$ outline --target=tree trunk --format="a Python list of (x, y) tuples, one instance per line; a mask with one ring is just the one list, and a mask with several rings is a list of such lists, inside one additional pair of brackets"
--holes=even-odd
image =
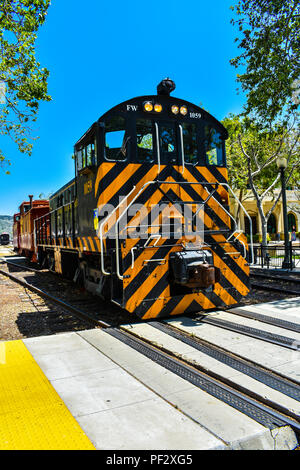
[(263, 220), (262, 221), (261, 227), (262, 231), (262, 245), (265, 246), (267, 245), (267, 220), (265, 219)]
[(258, 210), (260, 215), (261, 221), (262, 239), (262, 245), (265, 246), (267, 245), (267, 223), (268, 219), (265, 216), (262, 205), (262, 200), (261, 200), (256, 197)]

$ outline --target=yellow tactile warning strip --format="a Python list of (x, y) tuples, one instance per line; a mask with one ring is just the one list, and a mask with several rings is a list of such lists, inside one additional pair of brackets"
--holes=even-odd
[(0, 450), (90, 450), (95, 449), (91, 442), (80, 427), (34, 359), (22, 341), (16, 341), (0, 342)]

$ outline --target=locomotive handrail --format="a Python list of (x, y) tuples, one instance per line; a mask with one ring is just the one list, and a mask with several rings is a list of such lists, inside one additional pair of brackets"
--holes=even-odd
[[(216, 192), (217, 188), (214, 188), (214, 191), (211, 193), (209, 193), (209, 196), (203, 201), (202, 206), (204, 206), (208, 201), (211, 197), (213, 197), (214, 192)], [(202, 207), (200, 207), (195, 213), (193, 217), (194, 220), (200, 211), (201, 211)]]
[(136, 188), (136, 186), (134, 186), (130, 192), (124, 197), (110, 214), (104, 219), (100, 225), (99, 230), (100, 248), (100, 252), (101, 270), (104, 275), (109, 275), (112, 273), (105, 271), (104, 262), (104, 254), (103, 235), (102, 230), (107, 221), (118, 209), (121, 205), (131, 194)]
[(36, 252), (36, 248), (37, 244), (36, 242), (37, 234), (41, 235), (40, 234), (41, 230), (43, 230), (45, 226), (46, 228), (46, 222), (48, 221), (43, 221), (42, 225), (38, 228), (36, 226), (36, 221), (44, 218), (48, 215), (50, 214), (48, 213), (44, 215), (37, 219), (34, 219), (34, 228), (32, 232), (30, 233), (31, 237), (33, 234), (34, 242), (34, 247)]
[[(234, 232), (237, 231), (237, 226), (236, 222), (234, 218), (230, 213), (229, 211), (228, 211), (222, 206), (221, 205), (213, 196), (211, 196), (214, 201), (219, 204), (227, 215), (233, 220), (234, 224)], [(226, 240), (227, 243), (228, 241), (230, 237), (229, 236)]]
[[(115, 223), (115, 229), (116, 251), (116, 271), (117, 277), (121, 280), (123, 280), (123, 276), (120, 272), (119, 247), (119, 239), (118, 228), (120, 220), (123, 216), (128, 210), (143, 191), (144, 191), (145, 187), (151, 184), (180, 184), (178, 185), (187, 184), (196, 184), (204, 186), (205, 185), (212, 185), (219, 184), (228, 187), (232, 193), (232, 191), (229, 185), (225, 183), (221, 183), (213, 182), (214, 183), (206, 182), (190, 182), (186, 181), (182, 182), (176, 182), (162, 181), (157, 180), (146, 182), (140, 189), (129, 204), (119, 216)], [(212, 196), (211, 196), (215, 201), (234, 222), (235, 228), (233, 234), (236, 230), (236, 222), (232, 215)], [(117, 209), (126, 198), (128, 198), (135, 188), (133, 188), (129, 194), (124, 198), (114, 210), (114, 213)], [(109, 275), (110, 273), (106, 274), (104, 271), (104, 265), (101, 264), (101, 269), (104, 274)], [(250, 218), (251, 236), (251, 242), (252, 240), (252, 222)], [(101, 261), (103, 257), (103, 253), (101, 254)], [(244, 212), (248, 215), (246, 211)], [(242, 205), (243, 211), (244, 209)], [(252, 251), (253, 253), (253, 246)]]
[[(249, 222), (250, 232), (250, 240), (251, 258), (251, 263), (249, 264), (253, 264), (254, 258), (253, 239), (252, 218), (251, 220), (251, 218), (246, 210), (242, 204), (239, 200), (234, 193), (232, 189), (228, 184), (229, 183), (219, 183), (224, 186), (225, 186), (229, 189), (232, 194), (234, 198), (242, 209), (248, 218)], [(240, 240), (239, 240), (240, 242), (242, 241)]]
[[(231, 188), (228, 183), (214, 182), (188, 182), (184, 181), (186, 182), (168, 182), (168, 184), (191, 184), (191, 185), (195, 184), (208, 185), (212, 185), (219, 184), (219, 185), (227, 187), (228, 189), (231, 193), (236, 201), (248, 218), (249, 219), (250, 235), (251, 258), (251, 263), (249, 264), (253, 264), (254, 257), (253, 242), (252, 220), (248, 213), (242, 204), (236, 196)], [(158, 184), (163, 183), (165, 182), (157, 181)], [(222, 207), (225, 212), (226, 210), (223, 206), (220, 207)], [(231, 214), (230, 217), (232, 217)]]
[(158, 125), (155, 121), (156, 136), (157, 146), (157, 151), (158, 167), (158, 176), (160, 172), (161, 163), (160, 160), (160, 149), (159, 136), (159, 132)]
[[(222, 206), (221, 205), (213, 196), (213, 195), (216, 190), (216, 187), (214, 191), (214, 192), (209, 194), (209, 196), (203, 201), (203, 205), (211, 198), (216, 202), (233, 221), (234, 223), (234, 228), (235, 226), (233, 233), (237, 231), (237, 225), (235, 220), (233, 216)], [(216, 182), (212, 183), (205, 182), (186, 182), (188, 181), (180, 182), (166, 182), (156, 181), (157, 184), (200, 184), (205, 187), (205, 184), (214, 185), (223, 185), (223, 183)], [(199, 210), (195, 215), (201, 210), (199, 208)], [(229, 238), (226, 241), (233, 235), (231, 234)]]
[[(246, 250), (245, 243), (241, 240), (238, 241), (243, 245), (244, 250), (244, 254), (245, 254), (244, 258), (246, 258)], [(238, 240), (240, 235), (244, 232), (240, 230), (237, 230), (238, 234), (239, 235), (235, 236), (235, 239)], [(225, 241), (228, 242), (230, 238), (235, 234), (233, 232), (228, 239)]]
[[(51, 227), (51, 214), (57, 214), (58, 209), (62, 209), (64, 214), (64, 212), (65, 208), (71, 206), (72, 206), (72, 214), (73, 212), (73, 206), (75, 202), (75, 200), (73, 200), (56, 208), (39, 217), (34, 220), (34, 224), (35, 226), (35, 222), (40, 220), (42, 219), (46, 219), (49, 215), (50, 217), (50, 218), (43, 223), (50, 223), (50, 241), (52, 241)], [(76, 236), (75, 235), (74, 233), (75, 229), (73, 225), (72, 232), (72, 237)], [(55, 234), (55, 239), (57, 238), (57, 234)], [(65, 227), (65, 225), (63, 222), (63, 226)], [(65, 239), (65, 234), (63, 238)], [(34, 230), (36, 231), (36, 227)], [(46, 235), (46, 239), (48, 238)]]
[[(148, 181), (150, 182), (146, 182), (134, 197), (127, 207), (126, 207), (117, 220), (115, 224), (116, 247), (116, 271), (117, 275), (120, 280), (123, 280), (123, 277), (120, 272), (119, 253), (119, 244), (118, 229), (119, 221), (131, 206), (139, 196), (144, 189), (147, 185), (155, 183), (155, 181)], [(127, 197), (132, 193), (135, 188), (135, 186), (132, 191), (125, 197)]]
[(74, 200), (62, 205), (57, 208), (56, 208), (51, 211), (50, 211), (43, 215), (38, 218), (34, 219), (36, 220), (39, 220), (47, 216), (48, 215), (49, 215), (56, 212), (58, 210), (66, 207), (69, 206), (75, 202), (75, 200)]
[(161, 234), (154, 234), (150, 235), (148, 239), (146, 241), (144, 245), (144, 249), (147, 246), (151, 239), (156, 239), (155, 243), (151, 246), (156, 246), (161, 237)]
[(181, 149), (182, 157), (182, 174), (184, 174), (185, 166), (185, 157), (184, 153), (183, 136), (183, 131), (182, 126), (183, 125), (179, 124), (180, 134)]

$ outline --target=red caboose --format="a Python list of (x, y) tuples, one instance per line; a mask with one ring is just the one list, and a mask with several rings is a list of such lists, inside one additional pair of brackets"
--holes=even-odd
[(33, 196), (29, 195), (30, 202), (23, 202), (20, 206), (20, 234), (19, 249), (19, 253), (24, 255), (28, 258), (33, 262), (37, 261), (35, 246), (35, 229), (34, 220), (48, 213), (50, 209), (49, 208), (49, 200), (37, 200), (33, 201)]

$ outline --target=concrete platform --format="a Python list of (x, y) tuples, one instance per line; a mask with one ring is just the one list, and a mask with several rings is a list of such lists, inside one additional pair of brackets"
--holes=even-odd
[[(291, 450), (298, 446), (297, 438), (289, 426), (270, 430), (232, 407), (203, 391), (124, 344), (103, 330), (94, 329), (8, 342), (0, 342), (0, 449), (38, 449), (167, 450), (266, 449)], [(282, 369), (283, 374), (299, 379), (299, 368), (298, 351), (291, 351), (269, 344), (260, 341), (205, 324), (192, 324), (188, 318), (183, 317), (167, 320), (172, 324), (245, 355), (270, 365), (276, 370)], [(225, 376), (238, 384), (255, 388), (256, 392), (280, 403), (297, 414), (300, 410), (299, 402), (269, 388), (194, 349), (147, 324), (126, 325), (138, 335), (145, 337), (185, 358), (192, 360)], [(287, 312), (297, 309), (296, 304), (287, 308)]]

